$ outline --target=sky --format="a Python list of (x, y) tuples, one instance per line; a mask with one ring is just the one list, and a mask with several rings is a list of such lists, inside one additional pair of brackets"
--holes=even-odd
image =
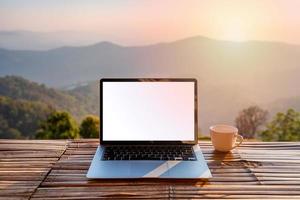
[(70, 31), (82, 33), (83, 37), (92, 33), (98, 35), (101, 39), (115, 42), (127, 45), (144, 44), (171, 41), (183, 38), (199, 35), (217, 39), (237, 41), (256, 40), (285, 42), (295, 44), (300, 44), (300, 0), (134, 0), (33, 0), (0, 0), (0, 31), (22, 30), (38, 32), (66, 32)]

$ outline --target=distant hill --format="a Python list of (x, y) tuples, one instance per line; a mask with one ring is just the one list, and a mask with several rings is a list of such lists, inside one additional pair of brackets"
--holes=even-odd
[[(209, 125), (217, 123), (233, 123), (238, 111), (253, 104), (263, 105), (263, 107), (272, 109), (273, 102), (283, 98), (292, 98), (300, 95), (299, 85), (300, 63), (300, 46), (275, 42), (252, 41), (246, 42), (235, 42), (215, 40), (198, 36), (168, 43), (163, 43), (145, 46), (122, 46), (108, 42), (101, 42), (93, 45), (77, 47), (64, 47), (43, 51), (20, 51), (0, 49), (0, 76), (9, 75), (17, 75), (36, 82), (45, 84), (50, 87), (61, 88), (79, 83), (88, 82), (92, 80), (98, 80), (102, 77), (194, 77), (198, 79), (199, 85), (199, 97), (200, 127), (206, 134)], [(74, 101), (74, 105), (80, 105), (79, 109), (71, 110), (79, 116), (86, 111), (95, 111), (98, 105), (96, 85), (91, 83), (85, 86), (81, 86), (73, 91), (64, 91), (61, 98), (71, 102)], [(63, 95), (71, 95), (66, 97)]]
[(33, 82), (17, 76), (6, 76), (4, 77), (0, 77), (0, 138), (25, 138), (30, 139), (34, 138), (35, 133), (39, 127), (40, 123), (47, 118), (48, 115), (56, 110), (68, 111), (79, 121), (87, 114), (99, 114), (98, 99), (98, 93), (96, 90), (96, 84), (92, 84), (84, 86), (78, 87), (72, 90), (66, 91), (47, 87), (44, 85)]
[(60, 47), (62, 46), (71, 45), (79, 46), (82, 45), (92, 44), (100, 40), (101, 35), (95, 33), (83, 32), (69, 31), (47, 32), (36, 32), (30, 31), (16, 30), (14, 31), (0, 31), (0, 48), (15, 50), (47, 50)]
[(16, 100), (23, 100), (31, 102), (39, 102), (49, 106), (57, 110), (65, 110), (73, 114), (75, 118), (80, 119), (87, 114), (96, 114), (95, 106), (91, 105), (90, 101), (95, 101), (91, 98), (97, 98), (97, 95), (95, 93), (89, 100), (89, 95), (85, 93), (91, 93), (87, 85), (85, 90), (81, 92), (82, 88), (76, 88), (75, 90), (65, 91), (47, 87), (47, 86), (30, 81), (25, 79), (21, 77), (13, 76), (6, 76), (0, 78), (0, 96), (8, 97), (8, 98)]
[(49, 105), (42, 102), (14, 99), (8, 97), (0, 96), (0, 139), (3, 138), (20, 139), (24, 138), (29, 139), (34, 139), (35, 131), (38, 129), (41, 122), (46, 119), (49, 114), (55, 110)]
[[(66, 93), (74, 97), (77, 101), (79, 106), (82, 107), (85, 116), (88, 112), (88, 114), (92, 114), (99, 115), (99, 81), (93, 81), (88, 84), (83, 86), (79, 86), (71, 90), (65, 91)], [(83, 117), (82, 115), (81, 118)]]
[(298, 91), (300, 69), (299, 64), (300, 46), (281, 43), (253, 41), (245, 42), (234, 42), (215, 40), (199, 36), (169, 43), (164, 43), (146, 46), (126, 47), (107, 42), (103, 42), (88, 46), (76, 47), (65, 47), (44, 51), (16, 51), (0, 49), (0, 76), (7, 75), (18, 75), (40, 83), (44, 83), (49, 86), (60, 87), (64, 86), (92, 80), (97, 80), (102, 77), (195, 77), (205, 82), (210, 85), (216, 85), (221, 88), (224, 85), (237, 85), (245, 90), (245, 93), (252, 93), (254, 101), (270, 101), (275, 98), (281, 98), (284, 96), (292, 96), (300, 92)]

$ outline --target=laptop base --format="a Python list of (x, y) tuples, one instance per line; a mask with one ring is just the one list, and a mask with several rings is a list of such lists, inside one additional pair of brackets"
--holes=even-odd
[(87, 174), (87, 178), (94, 179), (138, 179), (142, 178), (169, 179), (207, 179), (212, 177), (211, 173), (208, 167), (201, 151), (199, 145), (194, 145), (193, 149), (197, 159), (196, 161), (170, 160), (165, 161), (163, 160), (101, 160), (104, 150), (104, 146), (98, 146), (95, 154)]

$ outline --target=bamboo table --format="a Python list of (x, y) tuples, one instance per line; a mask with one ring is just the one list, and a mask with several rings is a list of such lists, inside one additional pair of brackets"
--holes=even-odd
[(15, 199), (88, 199), (111, 198), (121, 199), (125, 198), (148, 199), (173, 199), (177, 198), (184, 199), (294, 199), (300, 199), (300, 142), (281, 143), (247, 142), (237, 149), (229, 153), (215, 152), (209, 142), (199, 142), (200, 146), (211, 170), (213, 177), (207, 181), (194, 181), (138, 180), (108, 180), (92, 181), (84, 178), (99, 141), (95, 139), (82, 139), (79, 140), (0, 140), (0, 199), (6, 200)]

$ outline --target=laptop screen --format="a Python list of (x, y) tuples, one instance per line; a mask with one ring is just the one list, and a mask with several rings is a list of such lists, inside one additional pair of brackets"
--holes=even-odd
[(104, 81), (102, 87), (102, 140), (105, 141), (194, 141), (195, 133), (195, 81), (174, 81), (168, 82), (164, 81), (150, 82), (131, 82), (116, 82)]

